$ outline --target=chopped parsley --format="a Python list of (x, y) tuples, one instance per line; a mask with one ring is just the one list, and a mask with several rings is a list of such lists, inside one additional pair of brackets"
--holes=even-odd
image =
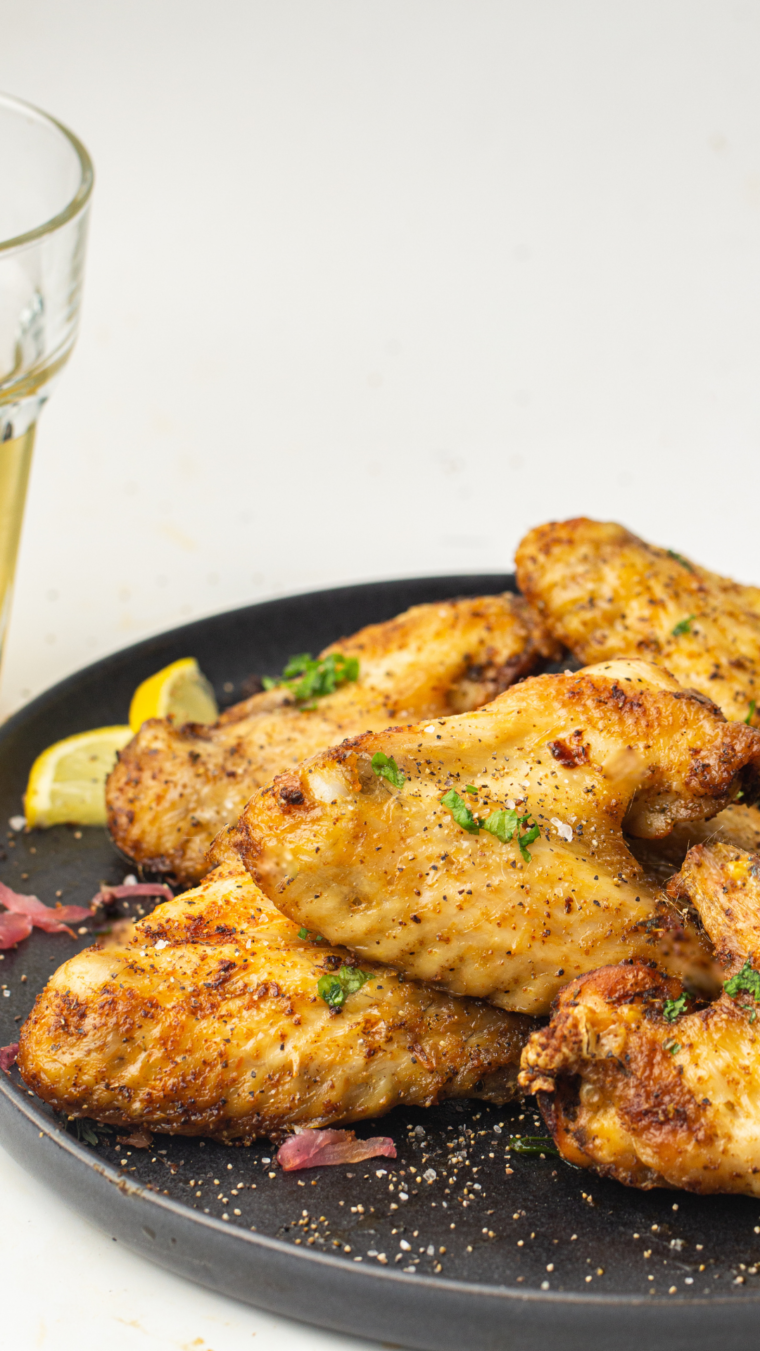
[(693, 573), (695, 572), (693, 565), (688, 560), (672, 549), (667, 549), (668, 556), (676, 561), (689, 571)]
[(747, 716), (744, 721), (748, 725), (750, 724), (755, 713), (756, 707), (756, 700), (751, 700), (749, 704), (749, 710)]
[(395, 787), (400, 789), (405, 781), (405, 774), (398, 766), (394, 757), (388, 757), (382, 752), (378, 752), (373, 755), (371, 762), (374, 773), (379, 777), (383, 777)]
[(508, 1147), (513, 1153), (536, 1157), (537, 1156), (559, 1157), (559, 1152), (551, 1138), (535, 1136), (515, 1136), (508, 1139)]
[(299, 930), (298, 935), (299, 939), (305, 940), (309, 938), (309, 931), (304, 926)]
[(527, 845), (533, 842), (541, 834), (538, 825), (534, 823), (529, 827), (530, 818), (528, 814), (520, 816), (516, 810), (502, 809), (497, 809), (488, 816), (482, 823), (482, 828), (492, 834), (503, 843), (510, 841), (516, 834), (518, 846), (525, 861), (530, 862), (531, 858)]
[(686, 1012), (686, 1006), (689, 995), (684, 991), (677, 999), (673, 1000), (668, 999), (663, 1006), (663, 1016), (665, 1020), (671, 1023), (675, 1022), (678, 1017)]
[(697, 617), (693, 614), (678, 622), (671, 631), (672, 636), (680, 636), (691, 632), (691, 624), (694, 620)]
[(753, 996), (756, 1001), (760, 1001), (760, 974), (751, 966), (751, 961), (748, 957), (741, 970), (724, 983), (724, 991), (733, 998), (741, 992), (745, 992)]
[[(517, 835), (517, 840), (523, 859), (527, 862), (531, 862), (531, 855), (526, 846), (535, 841), (541, 833), (538, 826), (535, 822), (525, 833)], [(527, 815), (520, 818), (520, 826), (527, 826), (529, 819)]]
[(506, 843), (512, 839), (518, 824), (518, 815), (516, 811), (504, 809), (495, 809), (482, 823), (482, 828), (493, 835), (503, 843)]
[(475, 834), (479, 833), (481, 823), (476, 819), (468, 806), (455, 790), (451, 788), (441, 800), (442, 805), (447, 808), (458, 825), (467, 832)]
[(327, 1003), (331, 1010), (337, 1011), (342, 1008), (348, 996), (361, 988), (373, 976), (354, 967), (343, 965), (337, 973), (326, 974), (319, 978), (317, 985), (318, 995)]
[(357, 680), (359, 675), (359, 660), (354, 657), (345, 657), (342, 653), (334, 652), (323, 658), (313, 659), (309, 653), (300, 654), (290, 658), (280, 678), (263, 677), (262, 682), (266, 691), (280, 686), (289, 688), (297, 701), (303, 703), (332, 693), (343, 684)]
[(66, 1122), (66, 1129), (73, 1133), (79, 1141), (83, 1141), (93, 1146), (110, 1143), (104, 1136), (112, 1133), (113, 1128), (109, 1125), (87, 1118), (76, 1118)]
[(540, 836), (538, 824), (529, 825), (530, 818), (527, 814), (521, 815), (514, 809), (496, 809), (484, 819), (476, 818), (462, 798), (452, 788), (441, 800), (443, 805), (447, 807), (458, 824), (470, 833), (476, 834), (482, 829), (493, 835), (503, 843), (507, 843), (515, 837), (525, 862), (531, 862), (531, 855), (527, 846)]

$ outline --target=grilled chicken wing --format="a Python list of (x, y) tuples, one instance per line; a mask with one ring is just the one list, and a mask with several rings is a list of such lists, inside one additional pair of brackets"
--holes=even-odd
[(57, 1109), (121, 1126), (247, 1142), (295, 1126), (323, 1126), (378, 1116), (401, 1104), (430, 1105), (444, 1098), (474, 1096), (504, 1103), (514, 1092), (520, 1052), (533, 1025), (531, 1020), (503, 1013), (480, 1001), (455, 999), (400, 977), (374, 962), (361, 967), (369, 979), (334, 1013), (318, 992), (317, 980), (352, 960), (346, 952), (306, 938), (263, 897), (237, 859), (221, 864), (198, 888), (162, 905), (142, 921), (126, 927), (118, 942), (94, 945), (64, 964), (52, 977), (21, 1030), (18, 1063), (26, 1084)]
[(684, 686), (700, 690), (720, 706), (727, 718), (760, 722), (760, 712), (751, 707), (760, 700), (760, 588), (740, 585), (709, 571), (670, 550), (649, 545), (619, 525), (578, 518), (562, 523), (548, 523), (529, 532), (517, 549), (516, 564), (519, 587), (544, 618), (550, 630), (583, 664), (619, 657), (642, 657), (667, 667)]
[(319, 755), (252, 797), (235, 830), (224, 833), (268, 896), (290, 918), (408, 974), (460, 994), (489, 998), (502, 1007), (543, 1014), (561, 985), (572, 976), (625, 956), (657, 957), (677, 970), (679, 961), (693, 964), (692, 980), (710, 979), (695, 941), (672, 932), (672, 921), (658, 911), (656, 895), (624, 843), (622, 829), (643, 837), (666, 835), (677, 821), (710, 817), (739, 792), (757, 795), (760, 732), (725, 719), (703, 696), (684, 691), (666, 671), (647, 663), (620, 661), (565, 675), (545, 675), (527, 680), (476, 712), (366, 735)]
[(550, 1026), (535, 1033), (524, 1052), (520, 1082), (527, 1092), (538, 1092), (541, 1108), (564, 1158), (636, 1187), (678, 1187), (697, 1192), (738, 1192), (760, 1196), (760, 1023), (756, 1022), (760, 979), (760, 856), (720, 844), (693, 848), (679, 877), (670, 884), (671, 894), (694, 905), (730, 977), (720, 998), (701, 1010), (682, 994), (681, 984), (644, 965), (607, 967), (572, 982), (561, 992)]
[(660, 840), (645, 840), (627, 839), (630, 849), (647, 874), (663, 883), (668, 881), (682, 866), (689, 850), (698, 844), (730, 844), (742, 849), (760, 853), (760, 810), (755, 806), (748, 807), (736, 802), (709, 820), (676, 823), (670, 835)]
[(170, 720), (150, 720), (121, 754), (107, 784), (108, 824), (113, 840), (123, 853), (154, 872), (170, 873), (183, 882), (195, 882), (203, 875), (205, 853), (220, 828), (235, 820), (250, 795), (272, 777), (319, 750), (363, 731), (478, 707), (560, 651), (521, 598), (508, 594), (417, 606), (385, 624), (372, 625), (326, 649), (322, 656), (335, 653), (360, 660), (359, 677), (305, 707), (284, 687), (260, 694), (226, 711), (214, 727), (192, 724), (176, 727)]

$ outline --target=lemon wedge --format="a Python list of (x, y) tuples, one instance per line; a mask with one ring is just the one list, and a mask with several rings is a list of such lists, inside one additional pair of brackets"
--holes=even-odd
[(28, 827), (47, 827), (57, 824), (104, 825), (106, 821), (105, 785), (107, 777), (116, 762), (117, 754), (133, 737), (132, 728), (127, 726), (109, 726), (95, 729), (66, 738), (53, 744), (38, 756), (31, 769), (24, 800)]
[(160, 717), (171, 717), (178, 723), (194, 722), (203, 723), (214, 723), (218, 717), (218, 709), (213, 690), (194, 658), (185, 658), (172, 663), (141, 683), (134, 693), (129, 710), (129, 721), (132, 731), (136, 733), (146, 719)]

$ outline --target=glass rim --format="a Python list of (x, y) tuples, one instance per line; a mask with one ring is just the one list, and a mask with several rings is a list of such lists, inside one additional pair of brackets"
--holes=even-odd
[(56, 231), (82, 211), (89, 201), (94, 183), (94, 168), (88, 152), (83, 144), (73, 132), (57, 119), (35, 105), (0, 91), (0, 105), (34, 116), (54, 127), (65, 137), (73, 148), (78, 158), (81, 172), (80, 181), (75, 193), (66, 205), (54, 216), (28, 231), (5, 240), (0, 239), (0, 253), (24, 246)]

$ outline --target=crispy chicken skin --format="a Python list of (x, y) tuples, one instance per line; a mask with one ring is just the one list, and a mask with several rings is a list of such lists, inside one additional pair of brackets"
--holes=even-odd
[(345, 951), (306, 939), (263, 897), (237, 859), (221, 864), (198, 888), (160, 906), (146, 919), (125, 928), (117, 942), (95, 945), (66, 962), (51, 978), (21, 1030), (18, 1064), (26, 1084), (55, 1108), (120, 1126), (246, 1142), (297, 1126), (319, 1127), (378, 1116), (401, 1104), (430, 1105), (445, 1098), (473, 1096), (501, 1103), (513, 1096), (521, 1050), (534, 1023), (475, 1000), (458, 1000), (397, 976), (377, 963), (361, 967), (373, 976), (334, 1014), (317, 992), (317, 979), (351, 959)]
[[(636, 1187), (675, 1186), (699, 1193), (732, 1192), (760, 1195), (760, 1023), (756, 1022), (757, 999), (747, 990), (724, 991), (712, 1005), (682, 1014), (673, 1006), (683, 987), (650, 967), (638, 963), (596, 970), (563, 988), (550, 1024), (533, 1035), (523, 1055), (520, 1085), (528, 1092), (538, 1092), (541, 1109), (564, 1158)], [(737, 975), (748, 958), (760, 970), (760, 856), (719, 844), (693, 848), (680, 875), (670, 883), (670, 894), (695, 906), (729, 977)]]
[[(728, 721), (703, 696), (684, 691), (667, 671), (647, 663), (621, 660), (570, 674), (532, 677), (475, 712), (356, 738), (313, 758), (255, 795), (221, 847), (231, 843), (267, 895), (290, 918), (357, 952), (456, 993), (486, 998), (506, 1008), (538, 1015), (548, 1012), (552, 998), (566, 979), (625, 956), (657, 957), (673, 970), (690, 970), (693, 981), (710, 983), (704, 951), (657, 908), (657, 895), (624, 843), (623, 828), (641, 837), (665, 836), (677, 821), (710, 817), (742, 790), (750, 799), (757, 794), (760, 732)], [(453, 786), (481, 820), (497, 809), (515, 807), (541, 830), (524, 858), (517, 842), (465, 830), (441, 801)], [(399, 789), (373, 771), (372, 758), (379, 752), (394, 760), (406, 779)]]
[[(717, 703), (729, 719), (747, 719), (752, 701), (760, 702), (760, 589), (735, 583), (669, 551), (646, 543), (620, 525), (580, 518), (542, 525), (526, 534), (515, 555), (519, 588), (542, 615), (553, 635), (585, 664), (620, 657), (642, 657), (666, 666), (685, 687), (696, 688)], [(753, 715), (755, 725), (760, 725), (760, 709)]]
[(320, 750), (363, 731), (478, 707), (560, 651), (521, 598), (508, 594), (417, 606), (385, 624), (372, 625), (324, 650), (360, 659), (359, 679), (318, 700), (316, 707), (302, 708), (284, 688), (261, 693), (225, 712), (215, 726), (176, 726), (164, 719), (149, 720), (121, 754), (107, 784), (108, 826), (117, 848), (140, 865), (190, 884), (203, 876), (205, 852), (221, 827), (235, 820), (250, 795), (274, 776)]
[(699, 844), (728, 844), (760, 854), (760, 811), (756, 806), (748, 807), (737, 802), (709, 820), (683, 822), (675, 825), (669, 836), (659, 840), (628, 840), (631, 851), (651, 877), (665, 883), (681, 868), (690, 849)]

